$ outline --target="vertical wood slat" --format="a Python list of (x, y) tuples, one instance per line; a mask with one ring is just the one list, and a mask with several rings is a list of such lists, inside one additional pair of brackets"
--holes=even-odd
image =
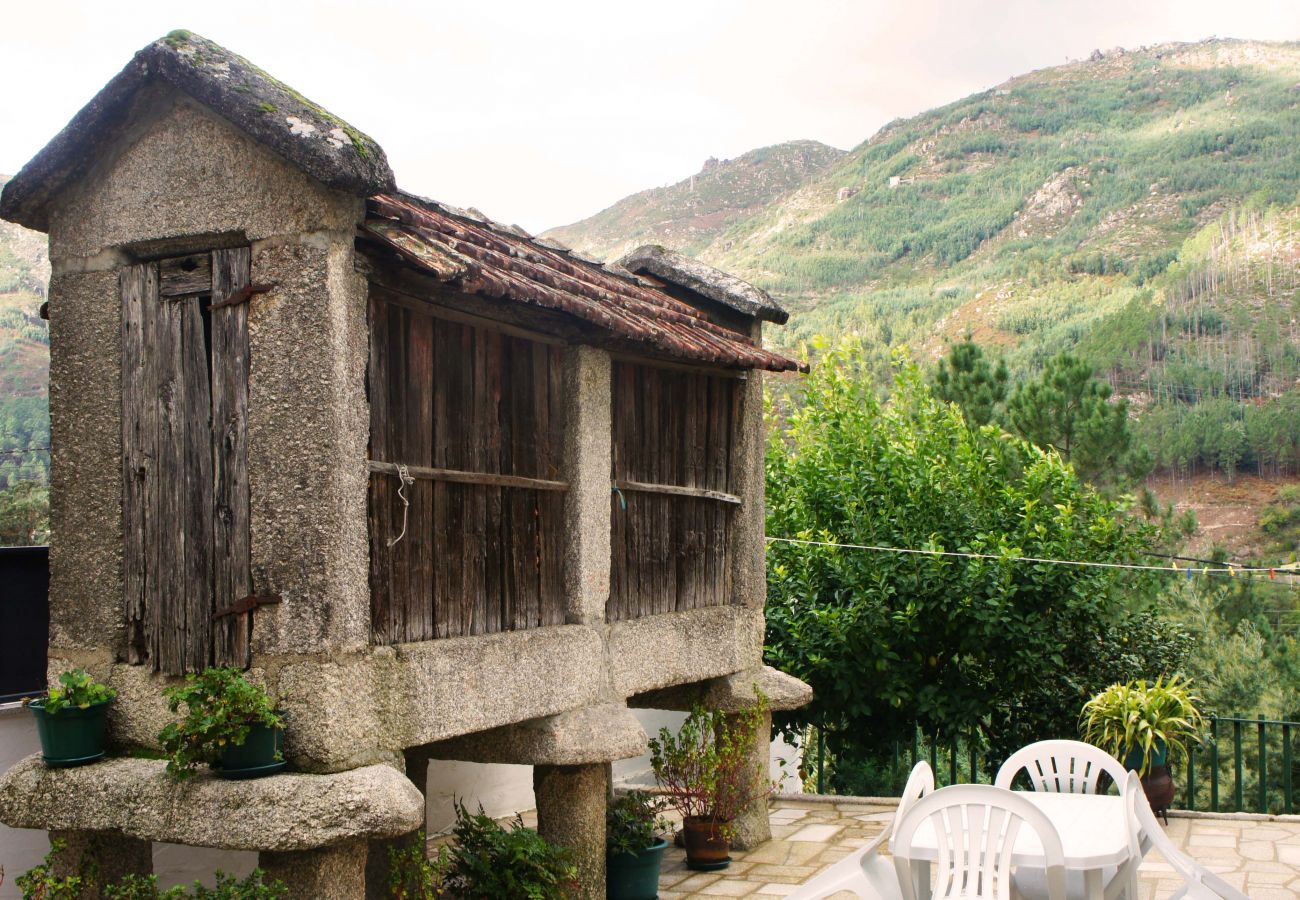
[[(249, 353), (247, 319), (248, 304), (234, 304), (211, 311), (212, 428), (214, 463), (213, 606), (220, 611), (252, 592), (250, 534), (250, 501), (247, 465), (247, 432)], [(245, 668), (251, 664), (251, 629), (253, 612), (226, 616), (213, 622), (213, 661), (215, 665)], [(220, 302), (249, 284), (251, 253), (247, 247), (212, 252), (212, 302)]]
[[(734, 428), (736, 379), (700, 374), (617, 361), (613, 369), (614, 415), (614, 480), (699, 488), (726, 492), (730, 484), (730, 459)], [(733, 506), (708, 499), (641, 492), (625, 492), (626, 510), (615, 498), (611, 539), (611, 593), (606, 615), (612, 621), (671, 611), (729, 603), (728, 543)]]
[(182, 402), (183, 469), (168, 487), (170, 492), (179, 494), (183, 513), (181, 539), (184, 556), (184, 590), (183, 671), (202, 671), (211, 661), (213, 598), (213, 464), (212, 403), (208, 350), (201, 297), (195, 297), (166, 304), (180, 313)]
[[(382, 289), (372, 288), (373, 323), (370, 370), (372, 460), (492, 473), (555, 478), (560, 473), (558, 454), (562, 445), (561, 386), (562, 349), (451, 321), (385, 302)], [(390, 540), (401, 526), (395, 476), (371, 475), (372, 635), (377, 643), (396, 643), (563, 623), (563, 495), (555, 491), (417, 480), (406, 537), (385, 556), (389, 565), (375, 565), (380, 526), (386, 521)], [(376, 330), (386, 326), (391, 332), (381, 341)]]
[[(372, 635), (376, 642), (386, 644), (398, 639), (390, 627), (392, 603), (397, 602), (393, 595), (389, 524), (393, 499), (393, 479), (371, 476), (369, 488), (368, 519), (370, 542), (370, 586)], [(394, 459), (389, 443), (387, 424), (390, 419), (389, 407), (388, 336), (391, 307), (372, 295), (369, 301), (369, 326), (370, 348), (368, 371), (368, 381), (371, 418), (369, 455), (373, 459)]]
[(122, 422), (123, 470), (124, 570), (127, 655), (128, 663), (139, 664), (148, 660), (153, 635), (148, 613), (146, 514), (148, 507), (148, 474), (152, 464), (155, 427), (154, 384), (155, 369), (150, 365), (149, 349), (154, 327), (153, 319), (158, 301), (157, 267), (146, 264), (123, 267), (119, 277), (122, 302), (122, 381), (123, 409)]

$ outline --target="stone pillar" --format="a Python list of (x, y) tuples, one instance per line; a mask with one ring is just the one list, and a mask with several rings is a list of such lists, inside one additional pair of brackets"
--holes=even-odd
[(259, 855), (259, 866), (266, 872), (266, 880), (282, 880), (289, 888), (289, 896), (295, 900), (358, 900), (366, 896), (366, 871), (368, 847), (365, 840), (355, 840), (343, 844), (312, 850), (273, 852), (262, 851)]
[(610, 765), (606, 763), (570, 766), (535, 766), (533, 776), (539, 834), (549, 842), (568, 849), (578, 870), (579, 889), (576, 896), (588, 900), (603, 900), (606, 892), (605, 845), (606, 838), (605, 819), (610, 787)]
[[(738, 850), (750, 850), (771, 839), (767, 788), (770, 784), (770, 751), (771, 713), (765, 709), (758, 717), (757, 730), (748, 761), (747, 780), (752, 789), (762, 794), (750, 802), (735, 818), (732, 847)], [(727, 714), (724, 718), (724, 728), (734, 728), (750, 717)]]
[[(732, 576), (732, 604), (760, 610), (765, 606), (767, 591), (765, 560), (765, 529), (764, 414), (762, 373), (756, 369), (747, 373), (738, 395), (740, 426), (734, 430), (734, 441), (730, 456), (732, 491), (743, 500), (741, 507), (733, 514), (729, 548)], [(754, 339), (761, 347), (761, 323), (755, 322)], [(756, 666), (761, 664), (761, 655), (750, 662)]]
[[(367, 900), (385, 900), (389, 897), (388, 882), (391, 870), (390, 853), (407, 849), (417, 838), (418, 832), (394, 838), (378, 839), (369, 842), (365, 873)], [(427, 811), (427, 776), (430, 757), (427, 747), (417, 747), (404, 750), (405, 773), (425, 799)], [(427, 812), (426, 821), (423, 827), (427, 827)]]
[(574, 346), (565, 351), (563, 387), (566, 422), (563, 453), (564, 476), (570, 484), (565, 499), (566, 566), (566, 617), (568, 624), (594, 624), (604, 622), (610, 581), (612, 401), (611, 394), (611, 361), (607, 352), (586, 346)]
[(51, 842), (62, 842), (62, 848), (53, 859), (52, 872), (57, 878), (77, 875), (94, 866), (94, 880), (100, 884), (116, 881), (129, 874), (146, 876), (153, 873), (151, 842), (128, 836), (119, 831), (50, 830)]

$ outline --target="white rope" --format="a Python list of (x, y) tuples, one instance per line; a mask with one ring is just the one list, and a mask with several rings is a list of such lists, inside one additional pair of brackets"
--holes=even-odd
[(409, 474), (406, 464), (400, 462), (397, 466), (397, 475), (400, 481), (398, 496), (403, 504), (403, 523), (401, 533), (388, 542), (387, 546), (391, 548), (404, 538), (407, 528), (410, 503), (405, 493), (405, 489), (414, 483), (415, 479)]

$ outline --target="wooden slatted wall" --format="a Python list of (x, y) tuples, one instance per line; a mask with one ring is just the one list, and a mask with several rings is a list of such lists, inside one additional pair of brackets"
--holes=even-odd
[[(371, 285), (370, 405), (371, 409), (370, 548), (373, 641), (386, 644), (558, 625), (564, 623), (563, 510), (565, 484), (559, 480), (564, 425), (561, 398), (562, 348), (435, 316), (435, 309)], [(404, 490), (410, 507), (402, 506), (395, 466), (404, 463), (416, 481)]]
[(211, 308), (249, 283), (249, 248), (237, 248), (130, 266), (121, 271), (125, 575), (128, 661), (171, 674), (199, 671), (209, 665), (249, 666), (251, 613), (213, 617), (251, 592), (247, 441), (248, 340), (246, 303)]
[(738, 378), (616, 361), (613, 367), (613, 480), (619, 490), (613, 494), (611, 549), (611, 589), (606, 618), (613, 621), (729, 603), (730, 589), (728, 550), (730, 519), (739, 502), (730, 492), (730, 459), (739, 408)]

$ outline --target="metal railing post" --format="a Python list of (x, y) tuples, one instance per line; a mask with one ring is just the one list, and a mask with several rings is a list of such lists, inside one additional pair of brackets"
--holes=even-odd
[(1292, 793), (1292, 760), (1291, 727), (1290, 722), (1284, 722), (1282, 726), (1283, 782), (1283, 788), (1284, 796), (1283, 809), (1286, 814), (1292, 814), (1294, 807)]
[(950, 784), (958, 784), (958, 750), (957, 741), (955, 737), (950, 740), (949, 755)]
[(1195, 758), (1195, 747), (1189, 747), (1187, 758), (1187, 785), (1186, 808), (1193, 811), (1196, 807), (1195, 801), (1196, 793)]
[(1239, 812), (1243, 811), (1244, 801), (1242, 742), (1242, 719), (1239, 713), (1232, 718), (1233, 727), (1234, 769), (1235, 776), (1234, 793), (1234, 811)]
[(1211, 811), (1218, 812), (1220, 808), (1219, 793), (1219, 764), (1218, 741), (1218, 719), (1213, 717), (1210, 721), (1210, 734), (1211, 742), (1210, 747), (1211, 785), (1210, 789), (1211, 793)]
[(1266, 722), (1264, 714), (1258, 714), (1258, 772), (1259, 784), (1258, 788), (1259, 802), (1259, 813), (1268, 813), (1267, 768), (1267, 745)]

